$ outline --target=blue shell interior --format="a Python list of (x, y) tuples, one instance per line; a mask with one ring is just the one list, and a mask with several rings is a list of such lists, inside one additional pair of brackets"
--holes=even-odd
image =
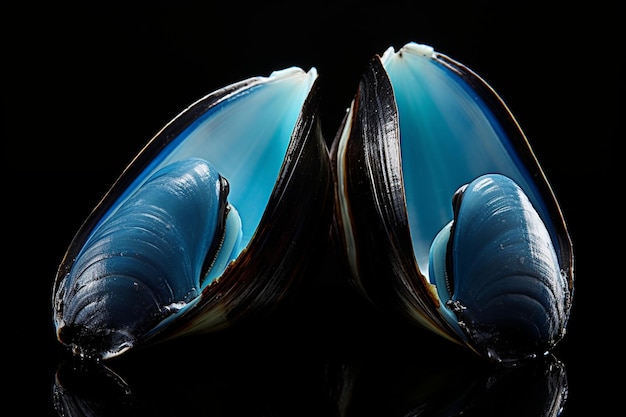
[(434, 285), (437, 295), (433, 300), (440, 315), (447, 323), (444, 333), (451, 331), (475, 351), (493, 360), (507, 362), (536, 356), (549, 350), (563, 337), (569, 314), (572, 287), (571, 250), (567, 233), (555, 199), (528, 142), (505, 105), (487, 84), (465, 67), (423, 45), (409, 43), (397, 52), (390, 47), (380, 59), (392, 85), (398, 113), (402, 179), (411, 242), (417, 266), (427, 281)]
[(289, 77), (290, 73), (299, 69), (287, 69), (275, 72), (262, 82), (228, 96), (199, 117), (155, 156), (147, 168), (140, 173), (132, 183), (119, 197), (100, 221), (104, 221), (116, 211), (119, 206), (155, 172), (172, 162), (191, 157), (200, 158), (210, 162), (230, 184), (229, 203), (238, 210), (242, 226), (242, 237), (235, 256), (248, 244), (258, 226), (277, 179), (290, 142), (292, 132), (314, 77), (306, 77), (306, 85), (301, 77)]
[(422, 273), (428, 277), (429, 250), (435, 236), (453, 217), (451, 199), (458, 188), (485, 173), (502, 173), (517, 182), (528, 196), (557, 241), (556, 231), (549, 223), (548, 211), (528, 169), (519, 158), (510, 140), (493, 112), (466, 81), (451, 69), (432, 57), (432, 49), (418, 44), (407, 44), (399, 54), (390, 49), (381, 58), (393, 86), (398, 108), (401, 138), (402, 167), (410, 229), (415, 256)]
[[(85, 344), (74, 349), (97, 351), (83, 353), (110, 357), (130, 348), (137, 340), (154, 334), (198, 301), (203, 289), (222, 274), (227, 267), (249, 244), (260, 224), (286, 158), (297, 121), (317, 77), (315, 67), (306, 73), (298, 67), (273, 72), (269, 77), (256, 77), (230, 86), (204, 97), (184, 111), (156, 135), (129, 166), (77, 235), (67, 254), (72, 257), (71, 269), (62, 275), (55, 291), (55, 323), (60, 339), (63, 332), (71, 343)], [(195, 171), (206, 173), (195, 176)]]

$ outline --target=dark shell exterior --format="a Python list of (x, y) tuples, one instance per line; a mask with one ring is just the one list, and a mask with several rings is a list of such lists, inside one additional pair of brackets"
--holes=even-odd
[[(194, 128), (207, 113), (214, 111), (234, 97), (238, 100), (265, 83), (268, 77), (254, 77), (228, 86), (205, 96), (183, 111), (154, 136), (128, 166), (84, 222), (73, 239), (58, 269), (53, 290), (53, 314), (59, 340), (78, 355), (105, 359), (118, 355), (132, 347), (171, 339), (181, 335), (220, 330), (240, 321), (274, 309), (290, 296), (310, 274), (309, 268), (327, 241), (331, 224), (333, 200), (329, 153), (320, 128), (318, 112), (319, 100), (319, 89), (315, 71), (315, 77), (294, 126), (288, 127), (292, 133), (278, 176), (258, 226), (247, 244), (219, 277), (203, 288), (193, 306), (166, 323), (155, 326), (153, 330), (137, 335), (131, 346), (118, 351), (110, 347), (104, 331), (75, 329), (71, 332), (63, 332), (62, 327), (71, 326), (74, 317), (64, 317), (65, 305), (79, 301), (64, 298), (64, 281), (89, 236), (101, 220), (120, 200), (141, 176), (154, 165), (154, 161), (166, 158), (177, 140), (178, 149), (189, 148), (187, 153), (194, 157), (196, 145), (186, 144), (185, 133)], [(202, 139), (203, 146), (223, 145), (208, 137)], [(233, 148), (232, 153), (240, 152), (242, 148)]]
[[(551, 349), (563, 338), (569, 317), (574, 287), (574, 260), (571, 240), (558, 202), (525, 136), (512, 114), (498, 95), (483, 79), (462, 64), (442, 54), (424, 48), (420, 49), (441, 71), (459, 82), (482, 102), (508, 143), (501, 146), (508, 154), (502, 159), (512, 159), (521, 174), (520, 179), (529, 184), (539, 205), (544, 205), (541, 214), (550, 231), (561, 269), (559, 277), (551, 284), (563, 294), (549, 313), (557, 316), (558, 330), (547, 340), (530, 341), (530, 345), (518, 346), (507, 340), (489, 341), (490, 345), (480, 345), (447, 321), (442, 313), (444, 307), (435, 287), (428, 279), (428, 268), (419, 264), (414, 253), (405, 190), (406, 175), (402, 163), (400, 118), (415, 116), (399, 113), (395, 91), (384, 63), (386, 57), (374, 56), (362, 77), (356, 95), (332, 144), (331, 161), (336, 184), (335, 196), (336, 204), (334, 235), (344, 249), (352, 273), (349, 281), (373, 304), (387, 310), (392, 310), (451, 341), (468, 347), (479, 355), (497, 362), (512, 362), (544, 354)], [(471, 173), (476, 177), (489, 172), (480, 167)], [(398, 53), (400, 61), (407, 50), (403, 49)], [(452, 194), (445, 204), (451, 206)], [(454, 170), (453, 164), (443, 169)]]

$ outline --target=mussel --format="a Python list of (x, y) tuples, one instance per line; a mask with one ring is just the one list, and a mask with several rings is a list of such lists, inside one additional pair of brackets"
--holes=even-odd
[(343, 247), (354, 287), (376, 306), (393, 311), (451, 341), (467, 347), (490, 362), (512, 364), (547, 354), (565, 337), (574, 289), (574, 259), (571, 239), (559, 203), (523, 131), (502, 99), (488, 83), (466, 66), (424, 44), (409, 42), (397, 51), (392, 47), (370, 60), (331, 147), (331, 162), (336, 184), (335, 236)]
[(319, 93), (317, 70), (291, 67), (276, 71), (265, 77), (252, 77), (217, 90), (197, 100), (161, 129), (129, 164), (78, 230), (60, 264), (53, 285), (53, 319), (58, 340), (79, 356), (98, 360), (115, 357), (132, 348), (184, 335), (216, 331), (280, 305), (309, 274), (308, 267), (328, 238), (332, 220), (333, 194), (329, 150), (323, 137), (318, 115)]

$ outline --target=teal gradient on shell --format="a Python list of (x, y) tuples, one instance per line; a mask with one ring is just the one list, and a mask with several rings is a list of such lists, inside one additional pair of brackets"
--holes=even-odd
[[(289, 68), (272, 73), (269, 77), (261, 78), (262, 82), (237, 92), (211, 108), (187, 128), (155, 157), (149, 166), (120, 197), (118, 201), (123, 201), (154, 172), (165, 165), (184, 158), (195, 157), (209, 161), (230, 184), (229, 203), (235, 207), (241, 218), (243, 233), (239, 248), (234, 248), (235, 257), (247, 245), (258, 226), (281, 169), (296, 121), (317, 74), (314, 68), (307, 73), (298, 68)], [(104, 218), (110, 215), (117, 203)]]
[(533, 202), (541, 207), (541, 200), (538, 192), (529, 180), (529, 174), (515, 153), (509, 140), (494, 114), (461, 77), (431, 57), (418, 54), (403, 49), (402, 54), (396, 53), (383, 61), (390, 78), (396, 98), (399, 115), (402, 167), (410, 229), (416, 258), (422, 273), (428, 275), (429, 248), (436, 235), (453, 217), (451, 199), (457, 189), (480, 175), (487, 173), (502, 173), (515, 180), (525, 191)]
[[(55, 284), (54, 304), (57, 338), (78, 355), (105, 359), (121, 354), (136, 344), (148, 340), (202, 301), (208, 285), (221, 277), (229, 266), (249, 244), (264, 215), (275, 187), (281, 183), (281, 170), (286, 160), (294, 132), (303, 133), (296, 125), (317, 77), (315, 67), (306, 72), (296, 66), (274, 72), (267, 77), (253, 77), (220, 89), (201, 98), (178, 115), (152, 138), (130, 164), (83, 225), (60, 267)], [(228, 319), (220, 307), (193, 323), (195, 332), (228, 323)], [(212, 301), (228, 297), (218, 291)]]

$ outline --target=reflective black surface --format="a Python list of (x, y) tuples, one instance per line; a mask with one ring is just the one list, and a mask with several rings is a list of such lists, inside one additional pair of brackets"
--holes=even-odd
[[(618, 139), (623, 138), (624, 88), (623, 32), (616, 23), (618, 13), (597, 2), (582, 10), (571, 6), (549, 9), (542, 3), (467, 2), (457, 6), (450, 3), (385, 2), (369, 8), (358, 2), (298, 5), (287, 2), (248, 8), (233, 2), (220, 11), (210, 4), (156, 1), (147, 6), (35, 3), (3, 8), (3, 44), (4, 289), (4, 402), (6, 410), (43, 415), (268, 416), (360, 416), (364, 415), (409, 416), (507, 415), (528, 417), (552, 415), (562, 406), (561, 416), (610, 415), (622, 407), (619, 381), (623, 376), (623, 359), (619, 343), (622, 293), (620, 189)], [(576, 285), (573, 310), (566, 338), (546, 361), (505, 371), (489, 367), (464, 350), (374, 310), (354, 294), (344, 282), (346, 271), (330, 245), (306, 287), (274, 314), (218, 334), (200, 336), (143, 349), (93, 368), (76, 362), (54, 339), (50, 291), (56, 269), (78, 226), (131, 159), (154, 133), (185, 107), (204, 94), (241, 79), (293, 65), (317, 68), (323, 80), (322, 123), (327, 140), (331, 142), (368, 59), (392, 45), (397, 48), (410, 40), (427, 43), (476, 70), (501, 94), (523, 127), (559, 199), (574, 242)]]
[[(396, 416), (448, 416), (457, 415), (480, 416), (554, 416), (566, 404), (568, 385), (566, 367), (553, 356), (515, 369), (493, 368), (426, 335), (411, 337), (412, 330), (391, 323), (360, 307), (357, 299), (327, 297), (323, 310), (316, 299), (307, 301), (291, 311), (288, 319), (283, 318), (259, 324), (245, 331), (200, 338), (144, 351), (127, 358), (92, 367), (73, 360), (63, 360), (56, 371), (52, 390), (54, 405), (60, 415), (149, 415), (166, 416), (180, 415), (347, 416), (377, 415)], [(352, 311), (329, 304), (351, 301)]]

